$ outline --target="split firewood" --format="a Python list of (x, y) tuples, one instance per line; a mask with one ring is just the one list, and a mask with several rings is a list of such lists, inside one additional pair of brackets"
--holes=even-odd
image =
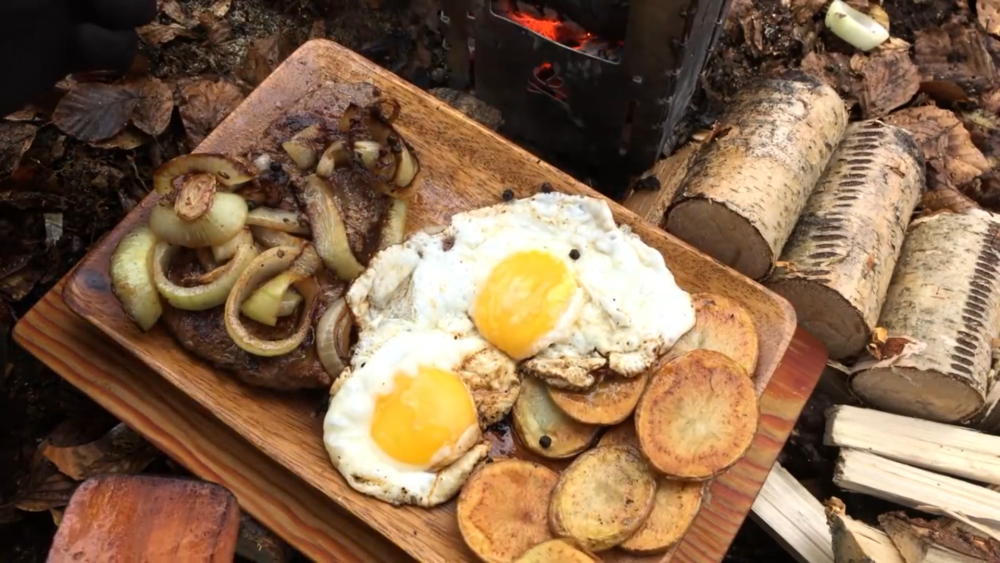
[(843, 103), (836, 91), (815, 77), (794, 71), (781, 77), (763, 81), (743, 91), (717, 126), (714, 135), (692, 164), (677, 199), (668, 212), (666, 226), (668, 231), (718, 260), (755, 279), (763, 278), (770, 272), (793, 227), (846, 128), (847, 114)]
[(1000, 437), (992, 436), (964, 428), (866, 409), (847, 406), (836, 406), (827, 411), (827, 423), (824, 441), (826, 445), (865, 451), (915, 466), (975, 481), (1000, 485)]
[(843, 502), (835, 497), (826, 502), (826, 512), (835, 563), (906, 563), (900, 553), (886, 534), (879, 530), (848, 516)]
[(834, 557), (831, 548), (831, 539), (822, 504), (792, 475), (777, 462), (772, 468), (752, 507), (752, 514), (765, 530), (801, 563), (834, 563)]
[(768, 283), (770, 288), (787, 299), (795, 308), (799, 324), (822, 341), (833, 359), (851, 357), (862, 351), (870, 340), (902, 245), (906, 227), (925, 187), (924, 167), (918, 147), (905, 130), (875, 120), (851, 124), (803, 212)]
[(907, 563), (969, 563), (1000, 560), (1000, 542), (991, 538), (983, 538), (952, 526), (948, 526), (948, 521), (944, 519), (929, 521), (917, 518), (910, 518), (901, 512), (883, 514), (879, 518), (879, 523), (901, 554)]
[(869, 404), (886, 411), (941, 422), (965, 422), (985, 405), (991, 361), (991, 344), (1000, 326), (1000, 223), (990, 212), (976, 209), (961, 214), (944, 212), (914, 220), (910, 226), (877, 324), (884, 330), (873, 348), (875, 359), (855, 364), (851, 383), (853, 391)]
[(974, 522), (991, 527), (1000, 526), (1000, 493), (987, 488), (904, 464), (870, 453), (857, 450), (842, 449), (835, 467), (833, 480), (836, 485), (846, 490), (877, 497), (907, 507), (934, 514), (959, 514)]

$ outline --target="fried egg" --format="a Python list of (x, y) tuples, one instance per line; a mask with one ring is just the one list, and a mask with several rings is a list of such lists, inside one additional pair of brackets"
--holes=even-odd
[(355, 490), (394, 504), (412, 504), (429, 507), (444, 503), (456, 494), (476, 465), (488, 452), (488, 446), (480, 442), (481, 434), (473, 395), (457, 372), (488, 345), (477, 337), (458, 338), (443, 331), (398, 332), (357, 364), (345, 371), (332, 398), (324, 422), (324, 443), (333, 464)]
[(678, 287), (661, 254), (641, 241), (624, 226), (618, 227), (605, 200), (557, 193), (542, 193), (535, 196), (455, 215), (448, 226), (439, 233), (416, 233), (408, 241), (382, 251), (349, 290), (347, 299), (362, 331), (380, 329), (441, 329), (457, 335), (477, 334), (521, 365), (522, 369), (559, 388), (586, 389), (596, 383), (596, 373), (605, 366), (628, 378), (646, 370), (695, 324), (694, 308), (689, 294)]

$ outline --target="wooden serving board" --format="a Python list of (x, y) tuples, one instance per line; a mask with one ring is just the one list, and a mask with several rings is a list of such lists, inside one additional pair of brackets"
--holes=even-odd
[[(71, 308), (137, 357), (261, 451), (420, 560), (450, 562), (472, 559), (458, 533), (453, 503), (431, 510), (409, 507), (396, 508), (353, 491), (331, 466), (321, 442), (321, 418), (314, 413), (315, 403), (299, 394), (280, 394), (243, 385), (229, 375), (215, 371), (182, 350), (164, 330), (158, 328), (144, 335), (126, 318), (110, 290), (109, 258), (122, 236), (144, 220), (156, 198), (151, 195), (93, 249), (69, 277), (63, 295)], [(270, 123), (307, 92), (325, 82), (370, 82), (403, 105), (396, 127), (414, 146), (422, 162), (417, 198), (410, 210), (408, 228), (412, 230), (446, 222), (455, 213), (499, 202), (502, 190), (512, 188), (518, 197), (532, 195), (544, 181), (558, 191), (594, 196), (598, 194), (401, 79), (333, 42), (318, 40), (305, 44), (271, 75), (199, 148), (199, 152), (242, 153), (251, 148)], [(759, 285), (703, 255), (612, 202), (614, 216), (664, 255), (679, 284), (690, 292), (708, 291), (732, 297), (748, 308), (760, 335), (760, 357), (755, 379), (759, 393), (765, 391), (795, 331), (794, 312), (788, 303)], [(777, 452), (773, 447), (741, 478), (738, 465), (712, 487), (712, 495), (688, 536), (702, 536), (702, 543), (714, 544), (718, 560), (745, 516)], [(720, 481), (749, 479), (736, 487), (734, 499), (719, 489)], [(655, 561), (668, 557), (620, 557), (624, 561)], [(705, 518), (716, 509), (726, 525)], [(758, 454), (752, 449), (746, 460), (752, 462)], [(778, 450), (788, 433), (779, 436)]]

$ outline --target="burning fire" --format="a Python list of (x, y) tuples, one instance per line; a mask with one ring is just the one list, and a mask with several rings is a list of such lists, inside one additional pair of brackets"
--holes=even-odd
[(529, 12), (530, 8), (522, 8), (520, 1), (516, 4), (511, 0), (499, 2), (505, 8), (501, 12), (503, 17), (520, 25), (546, 38), (572, 49), (604, 58), (611, 61), (617, 61), (623, 42), (609, 42), (599, 38), (572, 21), (561, 19), (556, 15), (551, 15), (547, 9), (543, 15), (537, 16)]

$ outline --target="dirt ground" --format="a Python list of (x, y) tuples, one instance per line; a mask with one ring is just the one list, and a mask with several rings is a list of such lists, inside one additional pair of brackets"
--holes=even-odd
[[(88, 76), (62, 82), (53, 94), (0, 123), (0, 367), (0, 561), (13, 563), (43, 561), (61, 510), (76, 484), (65, 472), (83, 476), (104, 470), (179, 473), (179, 469), (8, 340), (13, 324), (148, 192), (152, 168), (196, 145), (293, 49), (311, 37), (331, 37), (427, 90), (447, 83), (446, 54), (437, 3), (430, 0), (200, 0), (181, 3), (165, 0), (157, 23), (142, 29), (142, 56), (129, 76), (108, 87), (95, 87)], [(731, 99), (756, 76), (798, 67), (821, 76), (852, 102), (852, 118), (896, 116), (932, 104), (949, 114), (937, 120), (910, 122), (919, 142), (955, 122), (965, 133), (926, 153), (932, 189), (967, 204), (997, 209), (994, 172), (997, 141), (996, 60), (1000, 54), (997, 0), (968, 5), (962, 0), (885, 0), (881, 7), (890, 24), (893, 46), (862, 56), (823, 27), (823, 0), (735, 0), (725, 34), (709, 64), (683, 130), (707, 129)], [(835, 491), (829, 482), (835, 453), (822, 446), (823, 410), (830, 398), (815, 396), (780, 461), (822, 497), (838, 493), (853, 513), (879, 513), (882, 505)], [(747, 521), (726, 560), (734, 562), (793, 560), (755, 524)], [(50, 447), (101, 447), (103, 464), (55, 466), (40, 452)], [(144, 104), (102, 103), (142, 91)], [(865, 0), (849, 2), (865, 12), (880, 7)], [(81, 118), (107, 107), (97, 120)], [(76, 104), (60, 104), (64, 96), (73, 96)], [(957, 160), (968, 166), (954, 171)]]

